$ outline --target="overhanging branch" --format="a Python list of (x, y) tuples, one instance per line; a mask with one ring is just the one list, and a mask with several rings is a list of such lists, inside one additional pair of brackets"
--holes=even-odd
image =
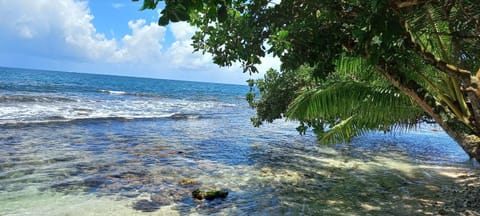
[(437, 69), (441, 71), (462, 81), (467, 87), (470, 83), (470, 78), (472, 74), (471, 71), (457, 67), (457, 66), (450, 64), (436, 57), (431, 53), (426, 50), (418, 44), (413, 41), (412, 36), (408, 32), (409, 36), (404, 40), (406, 46), (410, 48), (420, 56), (423, 60)]
[(433, 107), (429, 105), (424, 96), (417, 93), (416, 90), (424, 88), (422, 86), (415, 82), (410, 83), (410, 87), (400, 81), (399, 79), (395, 78), (395, 75), (403, 74), (397, 69), (387, 64), (381, 60), (379, 64), (375, 66), (387, 80), (388, 80), (397, 88), (402, 92), (407, 95), (411, 98), (442, 127), (446, 126), (440, 115), (436, 113)]

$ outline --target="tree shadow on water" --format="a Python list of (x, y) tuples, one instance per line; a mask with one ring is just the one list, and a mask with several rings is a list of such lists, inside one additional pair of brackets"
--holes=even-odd
[[(385, 155), (376, 155), (372, 160), (353, 158), (347, 158), (343, 156), (312, 157), (308, 155), (300, 155), (289, 161), (284, 159), (281, 166), (271, 166), (267, 163), (260, 165), (259, 169), (264, 172), (263, 180), (279, 189), (278, 194), (279, 202), (285, 212), (291, 215), (479, 215), (480, 204), (477, 200), (480, 194), (479, 173), (472, 174), (472, 167), (463, 167), (457, 164), (437, 166), (426, 164), (412, 163), (408, 158)], [(463, 177), (466, 182), (461, 182)]]
[[(72, 165), (61, 179), (51, 184), (45, 189), (68, 193), (89, 193), (99, 196), (112, 196), (131, 201), (130, 207), (146, 214), (151, 212), (162, 213), (165, 207), (183, 216), (194, 213), (202, 215), (396, 215), (474, 215), (480, 212), (478, 198), (480, 194), (478, 172), (464, 164), (449, 164), (435, 165), (421, 161), (414, 161), (399, 149), (390, 148), (384, 151), (371, 151), (367, 149), (318, 147), (316, 144), (286, 143), (253, 143), (248, 147), (233, 147), (231, 153), (223, 153), (217, 158), (206, 145), (200, 154), (197, 149), (190, 146), (179, 149), (145, 143), (109, 151), (123, 156), (121, 160), (80, 162), (75, 158), (67, 162)], [(228, 198), (209, 201), (199, 201), (192, 198), (191, 192), (197, 188), (206, 189), (215, 189), (226, 188), (229, 192)], [(208, 142), (220, 149), (225, 146), (218, 139)], [(228, 156), (239, 152), (235, 163), (228, 162)], [(181, 184), (182, 180), (188, 178), (195, 180), (189, 184)]]

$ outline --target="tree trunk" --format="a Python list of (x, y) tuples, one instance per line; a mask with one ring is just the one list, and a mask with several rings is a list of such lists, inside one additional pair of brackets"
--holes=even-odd
[(480, 136), (479, 136), (475, 134), (470, 134), (463, 132), (462, 133), (459, 129), (455, 129), (445, 125), (441, 125), (445, 132), (453, 138), (463, 149), (470, 157), (470, 159), (474, 159), (480, 162)]
[[(470, 159), (474, 159), (480, 162), (480, 136), (472, 132), (464, 132), (469, 130), (464, 129), (460, 126), (452, 126), (443, 120), (441, 116), (435, 111), (434, 107), (430, 106), (426, 101), (425, 98), (418, 94), (414, 89), (420, 89), (417, 87), (408, 87), (392, 76), (391, 73), (395, 74), (396, 69), (391, 67), (387, 63), (382, 66), (376, 68), (383, 72), (382, 74), (396, 87), (405, 94), (411, 98), (426, 112), (436, 121), (439, 126), (443, 128), (445, 132), (457, 142), (470, 157)], [(459, 122), (458, 124), (464, 124)]]

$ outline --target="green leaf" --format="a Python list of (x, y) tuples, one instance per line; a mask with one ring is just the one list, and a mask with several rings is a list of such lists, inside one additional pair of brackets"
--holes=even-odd
[(226, 5), (224, 4), (222, 4), (218, 9), (218, 16), (217, 14), (219, 22), (223, 23), (224, 22), (226, 21), (228, 16), (227, 9)]
[(168, 17), (164, 16), (161, 16), (158, 21), (158, 25), (163, 26), (165, 26), (169, 24), (169, 20)]
[(157, 0), (144, 0), (142, 7), (141, 6), (140, 10), (152, 9), (155, 9), (156, 8), (159, 1)]
[(287, 118), (296, 120), (313, 122), (319, 119), (328, 122), (338, 122), (330, 125), (330, 129), (320, 136), (320, 140), (327, 143), (344, 142), (359, 134), (372, 130), (389, 130), (393, 128), (409, 128), (417, 124), (417, 119), (423, 114), (419, 108), (413, 104), (411, 100), (407, 97), (390, 88), (375, 87), (353, 81), (332, 83), (325, 88), (314, 89), (305, 91), (292, 102), (287, 111)]

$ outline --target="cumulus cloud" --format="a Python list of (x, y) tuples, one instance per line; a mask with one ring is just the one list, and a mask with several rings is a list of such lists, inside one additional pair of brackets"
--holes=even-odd
[(162, 62), (171, 64), (168, 66), (180, 68), (184, 66), (188, 68), (199, 67), (210, 62), (208, 57), (193, 53), (190, 38), (196, 30), (186, 23), (175, 23), (170, 28), (176, 40), (162, 53), (162, 43), (165, 38), (166, 28), (159, 26), (155, 23), (148, 23), (142, 19), (128, 22), (131, 33), (124, 36), (119, 40), (109, 39), (103, 34), (98, 32), (92, 22), (94, 16), (90, 13), (87, 2), (82, 1), (66, 0), (57, 1), (53, 4), (48, 0), (20, 0), (14, 1), (0, 0), (0, 31), (10, 33), (3, 38), (13, 41), (25, 42), (30, 45), (24, 47), (20, 46), (10, 47), (9, 51), (27, 52), (42, 57), (61, 56), (94, 61), (120, 63), (151, 63), (157, 65)]
[(175, 42), (173, 42), (166, 52), (166, 57), (173, 63), (175, 67), (184, 68), (195, 68), (211, 66), (212, 64), (212, 60), (211, 55), (207, 54), (204, 55), (198, 52), (194, 53), (194, 50), (192, 46), (192, 42), (191, 38), (195, 32), (195, 28), (184, 21), (170, 24), (169, 28), (175, 38)]
[(194, 34), (196, 30), (195, 28), (188, 23), (186, 22), (178, 22), (174, 23), (170, 23), (169, 28), (175, 37), (176, 40), (185, 41), (190, 40), (191, 38)]
[(14, 1), (0, 0), (0, 30), (4, 33), (0, 38), (6, 41), (16, 41), (17, 43), (8, 45), (11, 51), (16, 52), (29, 52), (41, 56), (60, 56), (83, 59), (94, 59), (105, 58), (117, 49), (115, 40), (106, 38), (103, 34), (97, 33), (95, 28), (91, 22), (94, 17), (90, 13), (87, 2), (78, 2), (71, 0), (50, 2), (49, 0), (40, 0), (32, 1), (20, 0)]
[(156, 60), (161, 59), (162, 55), (161, 51), (162, 47), (162, 41), (164, 40), (166, 29), (163, 27), (161, 27), (154, 23), (151, 23), (147, 25), (145, 20), (141, 19), (134, 21), (129, 21), (128, 25), (132, 32), (131, 34), (125, 35), (122, 39), (122, 45), (118, 49), (113, 56), (112, 60), (116, 62), (127, 62), (148, 63)]
[[(75, 62), (84, 62), (80, 65), (90, 64), (97, 68), (112, 68), (113, 74), (120, 68), (124, 70), (132, 70), (130, 74), (122, 70), (123, 74), (133, 75), (137, 71), (142, 70), (142, 76), (149, 76), (179, 79), (191, 79), (205, 81), (230, 82), (241, 83), (249, 76), (242, 74), (239, 66), (228, 69), (220, 68), (212, 63), (211, 56), (193, 52), (191, 37), (195, 33), (195, 28), (184, 22), (173, 23), (166, 28), (140, 19), (127, 22), (131, 32), (117, 39), (108, 37), (97, 31), (92, 22), (94, 18), (89, 9), (88, 2), (75, 0), (58, 0), (54, 2), (47, 0), (18, 0), (14, 1), (0, 0), (0, 54), (28, 55), (36, 59), (50, 59), (60, 63), (64, 60)], [(169, 44), (165, 44), (166, 35), (168, 31), (173, 35), (175, 40)], [(276, 60), (268, 57), (263, 60), (267, 64), (277, 64)], [(112, 7), (119, 8), (123, 5), (114, 3)]]

